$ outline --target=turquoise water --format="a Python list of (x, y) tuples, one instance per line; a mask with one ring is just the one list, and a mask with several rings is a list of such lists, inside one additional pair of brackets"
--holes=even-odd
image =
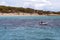
[[(0, 40), (60, 40), (60, 16), (0, 16)], [(47, 22), (49, 23), (46, 25), (40, 25), (39, 23), (40, 21)]]

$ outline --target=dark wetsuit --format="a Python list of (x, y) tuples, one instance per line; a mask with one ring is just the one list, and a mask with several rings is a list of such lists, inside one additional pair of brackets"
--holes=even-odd
[(40, 23), (42, 24), (44, 22), (41, 21)]

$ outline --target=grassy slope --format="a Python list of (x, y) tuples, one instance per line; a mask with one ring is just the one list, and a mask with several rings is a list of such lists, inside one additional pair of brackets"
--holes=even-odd
[(0, 6), (0, 12), (3, 13), (17, 13), (21, 12), (26, 13), (34, 13), (34, 12), (40, 15), (41, 15), (45, 14), (43, 15), (48, 14), (46, 15), (53, 14), (60, 14), (60, 12), (56, 12), (46, 11), (40, 10), (36, 10), (29, 8), (15, 7), (5, 6)]

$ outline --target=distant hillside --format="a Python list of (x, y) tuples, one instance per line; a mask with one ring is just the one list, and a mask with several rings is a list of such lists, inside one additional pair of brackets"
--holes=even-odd
[(54, 14), (60, 14), (60, 12), (56, 12), (46, 11), (40, 10), (36, 10), (29, 8), (16, 7), (4, 6), (0, 6), (0, 13), (17, 13), (21, 12), (26, 13), (36, 13), (40, 15), (44, 15), (47, 14), (45, 15)]

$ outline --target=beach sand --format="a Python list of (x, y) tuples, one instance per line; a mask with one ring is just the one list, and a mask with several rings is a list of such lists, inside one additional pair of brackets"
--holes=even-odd
[(41, 16), (37, 14), (36, 14), (24, 13), (0, 13), (0, 16)]
[(54, 14), (44, 15), (40, 15), (36, 13), (31, 13), (33, 14), (29, 13), (0, 13), (0, 16), (60, 16), (58, 14)]

